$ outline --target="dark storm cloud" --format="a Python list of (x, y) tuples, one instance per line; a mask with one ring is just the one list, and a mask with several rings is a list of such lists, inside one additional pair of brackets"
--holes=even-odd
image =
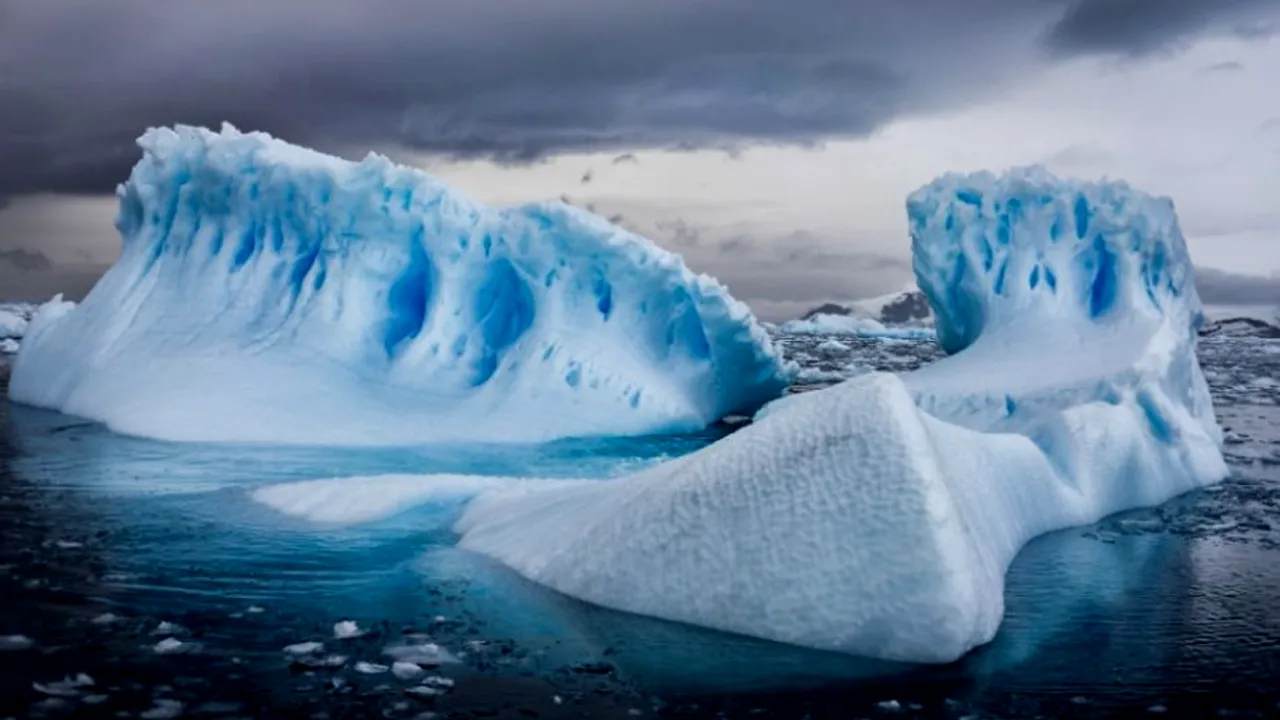
[(1054, 51), (1067, 55), (1087, 53), (1110, 53), (1126, 55), (1139, 55), (1169, 49), (1200, 33), (1216, 30), (1251, 39), (1258, 37), (1273, 25), (1265, 21), (1276, 13), (1280, 3), (1275, 0), (1074, 0), (1063, 16), (1050, 30), (1045, 43)]
[(1024, 38), (1048, 31), (1049, 42), (1058, 52), (1138, 51), (1268, 3), (1261, 0), (1072, 1), (1068, 0), (700, 0), (433, 0), (221, 0), (217, 2), (0, 0), (0, 195), (41, 191), (102, 192), (124, 178), (137, 153), (132, 141), (146, 126), (179, 123), (216, 125), (223, 120), (336, 152), (360, 155), (368, 147), (406, 147), (444, 154), (523, 162), (556, 151), (667, 147), (736, 149), (756, 143), (816, 144), (827, 138), (864, 135), (896, 116), (965, 104), (1037, 63), (1024, 61)]
[(1196, 286), (1202, 301), (1206, 304), (1223, 305), (1265, 305), (1280, 306), (1280, 277), (1274, 276), (1269, 277), (1244, 275), (1208, 268), (1196, 268)]

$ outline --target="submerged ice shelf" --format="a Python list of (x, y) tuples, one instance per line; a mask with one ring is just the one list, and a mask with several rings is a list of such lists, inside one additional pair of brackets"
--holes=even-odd
[(10, 391), (13, 400), (105, 422), (117, 431), (166, 439), (363, 445), (466, 441), (535, 442), (573, 436), (623, 435), (697, 430), (730, 413), (750, 413), (784, 391), (789, 373), (751, 313), (714, 280), (688, 271), (680, 257), (584, 211), (555, 202), (508, 209), (487, 209), (422, 173), (373, 155), (355, 164), (227, 126), (219, 133), (188, 127), (150, 130), (138, 141), (145, 154), (118, 193), (122, 256), (79, 306), (55, 300), (33, 317), (14, 367)]
[(1004, 575), (1021, 546), (1037, 535), (1138, 506), (1153, 505), (1226, 476), (1219, 430), (1194, 350), (1201, 313), (1189, 259), (1170, 200), (1148, 196), (1121, 183), (1075, 183), (1032, 168), (1003, 175), (945, 176), (907, 199), (916, 278), (934, 310), (939, 344), (953, 355), (913, 373), (863, 375), (827, 389), (784, 398), (766, 407), (751, 426), (699, 452), (616, 480), (541, 487), (528, 484), (481, 493), (459, 521), (460, 543), (556, 590), (603, 606), (811, 647), (891, 660), (945, 663), (992, 639), (1002, 619)]

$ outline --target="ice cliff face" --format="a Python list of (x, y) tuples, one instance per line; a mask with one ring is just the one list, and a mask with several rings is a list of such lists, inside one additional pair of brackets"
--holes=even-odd
[(122, 257), (78, 308), (36, 316), (16, 361), (10, 390), (12, 399), (106, 422), (118, 431), (169, 439), (361, 444), (461, 441), (531, 442), (576, 435), (638, 434), (697, 429), (729, 413), (749, 412), (781, 393), (787, 380), (783, 365), (749, 311), (713, 279), (690, 272), (678, 257), (593, 215), (556, 203), (505, 209), (487, 209), (422, 173), (373, 155), (354, 164), (257, 134), (181, 127), (150, 131), (139, 140), (144, 156), (118, 193)]

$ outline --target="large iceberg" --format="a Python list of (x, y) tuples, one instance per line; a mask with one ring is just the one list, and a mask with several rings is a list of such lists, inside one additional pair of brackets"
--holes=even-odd
[(58, 302), (36, 314), (16, 360), (9, 394), (15, 400), (105, 422), (116, 431), (174, 440), (371, 444), (467, 441), (534, 442), (563, 437), (659, 433), (698, 429), (730, 413), (749, 413), (783, 392), (789, 371), (750, 312), (713, 279), (690, 272), (679, 257), (590, 214), (556, 202), (508, 209), (486, 209), (428, 176), (375, 155), (355, 164), (227, 126), (219, 133), (188, 127), (150, 130), (138, 141), (145, 154), (118, 193), (122, 256), (77, 308)]
[(946, 176), (911, 195), (907, 202), (916, 278), (934, 310), (939, 344), (953, 355), (912, 374), (867, 374), (822, 391), (790, 396), (771, 404), (751, 426), (699, 452), (616, 480), (492, 490), (476, 497), (458, 523), (462, 546), (495, 558), (538, 583), (603, 606), (811, 647), (891, 660), (946, 663), (993, 638), (1003, 615), (1003, 576), (1021, 546), (1039, 534), (1153, 503), (1224, 478), (1221, 436), (1194, 350), (1201, 313), (1188, 256), (1170, 200), (1150, 197), (1121, 183), (1076, 183), (1031, 168), (1003, 175)]

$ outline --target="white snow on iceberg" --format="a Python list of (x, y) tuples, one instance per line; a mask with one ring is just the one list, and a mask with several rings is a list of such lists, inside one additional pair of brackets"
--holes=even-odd
[(16, 358), (10, 389), (13, 400), (105, 422), (116, 431), (174, 440), (355, 444), (390, 444), (447, 441), (535, 442), (570, 436), (626, 435), (699, 429), (727, 414), (750, 412), (782, 393), (789, 373), (749, 311), (713, 279), (690, 272), (679, 257), (597, 217), (557, 202), (488, 210), (424, 174), (373, 155), (355, 164), (227, 126), (219, 133), (191, 127), (149, 130), (139, 141), (145, 155), (118, 191), (122, 257), (78, 307), (38, 313)]
[(498, 559), (523, 575), (567, 594), (608, 607), (801, 645), (892, 660), (948, 663), (993, 637), (1003, 614), (1003, 576), (1018, 550), (1036, 534), (1093, 521), (1126, 508), (1154, 504), (1225, 477), (1220, 434), (1194, 351), (1200, 311), (1190, 263), (1171, 203), (1118, 184), (1061, 181), (1041, 170), (1022, 170), (1003, 175), (945, 176), (908, 198), (916, 276), (936, 314), (939, 343), (954, 356), (905, 376), (875, 373), (773, 403), (754, 424), (699, 452), (618, 480), (482, 493), (458, 522), (462, 546)]

